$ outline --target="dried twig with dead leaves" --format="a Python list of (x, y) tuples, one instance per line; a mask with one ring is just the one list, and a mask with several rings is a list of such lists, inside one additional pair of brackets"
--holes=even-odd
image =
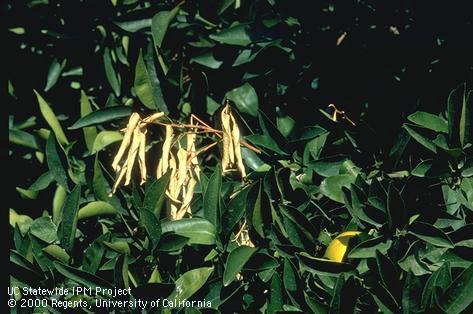
[[(146, 183), (147, 176), (146, 159), (145, 161), (147, 126), (151, 123), (164, 126), (164, 139), (161, 152), (156, 171), (156, 179), (160, 178), (170, 170), (170, 178), (165, 193), (167, 200), (167, 216), (172, 220), (180, 219), (186, 216), (192, 216), (190, 209), (195, 187), (200, 180), (201, 171), (198, 156), (219, 143), (223, 142), (222, 163), (222, 175), (238, 170), (243, 180), (246, 176), (241, 153), (242, 145), (260, 154), (260, 150), (241, 139), (240, 132), (228, 101), (220, 114), (222, 130), (215, 129), (191, 113), (189, 124), (177, 123), (163, 119), (165, 113), (155, 113), (143, 119), (137, 113), (133, 113), (130, 117), (126, 128), (122, 130), (125, 134), (122, 142), (112, 164), (117, 176), (112, 190), (113, 194), (125, 177), (125, 186), (130, 183), (133, 167), (137, 156), (140, 169), (141, 184)], [(212, 135), (216, 138), (215, 142), (200, 148), (196, 148), (198, 135), (204, 133)], [(241, 231), (239, 237), (243, 237), (238, 242), (250, 241), (247, 233)]]

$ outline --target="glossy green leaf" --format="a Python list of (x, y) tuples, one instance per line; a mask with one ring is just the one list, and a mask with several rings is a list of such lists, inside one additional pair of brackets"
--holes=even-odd
[(65, 59), (61, 62), (56, 58), (54, 58), (51, 63), (48, 72), (46, 85), (44, 91), (46, 92), (52, 88), (57, 82), (60, 75), (66, 63), (66, 59)]
[(298, 259), (302, 269), (309, 272), (320, 275), (328, 276), (337, 277), (340, 273), (349, 271), (353, 269), (353, 266), (347, 263), (337, 262), (331, 261), (326, 259), (318, 258), (313, 257), (304, 252), (304, 253), (295, 254)]
[(257, 146), (268, 149), (272, 151), (282, 155), (286, 155), (286, 154), (278, 145), (274, 139), (269, 136), (265, 135), (253, 134), (255, 135), (250, 135), (245, 137), (248, 141)]
[(105, 47), (103, 55), (103, 60), (105, 72), (108, 81), (113, 91), (116, 96), (120, 96), (121, 88), (120, 80), (119, 75), (116, 71), (114, 66), (112, 62), (111, 52), (109, 48)]
[(199, 64), (212, 69), (218, 69), (223, 63), (223, 61), (217, 60), (212, 52), (209, 51), (198, 56), (192, 58), (191, 61), (192, 62)]
[(258, 107), (259, 109), (258, 101), (258, 97), (254, 88), (248, 83), (246, 83), (232, 90), (226, 94), (226, 98), (234, 102), (236, 107), (240, 112), (245, 113), (251, 116), (256, 117), (258, 113)]
[(256, 252), (256, 248), (243, 245), (241, 245), (232, 250), (228, 256), (227, 259), (223, 276), (223, 282), (224, 286), (228, 286), (234, 280), (236, 276), (241, 270), (252, 255)]
[(48, 171), (44, 173), (27, 189), (34, 191), (40, 191), (45, 189), (53, 182), (54, 178), (54, 177), (51, 171)]
[(96, 153), (102, 150), (108, 146), (112, 144), (122, 140), (123, 136), (121, 132), (115, 131), (101, 131), (95, 138), (94, 142), (93, 143), (91, 151), (92, 153)]
[(128, 243), (128, 242), (121, 240), (116, 240), (111, 242), (105, 241), (103, 241), (103, 244), (108, 248), (119, 253), (124, 254), (130, 254), (130, 247)]
[(61, 145), (65, 145), (69, 143), (69, 142), (57, 118), (55, 114), (49, 105), (38, 92), (34, 89), (41, 113), (48, 124), (51, 128), (55, 135), (58, 141)]
[(215, 168), (215, 169), (208, 182), (207, 188), (203, 197), (203, 206), (204, 218), (211, 222), (214, 226), (218, 226), (220, 222), (220, 200), (219, 200), (221, 193), (222, 180), (221, 167), (219, 163)]
[(381, 236), (380, 236), (362, 242), (358, 244), (349, 251), (348, 258), (372, 258), (376, 257), (376, 251), (380, 251), (381, 253), (385, 254), (392, 244), (392, 240), (388, 240)]
[(243, 24), (238, 24), (238, 25), (230, 27), (216, 33), (210, 35), (210, 38), (220, 43), (224, 44), (241, 46), (245, 46), (251, 43), (252, 41), (248, 33), (248, 26)]
[(409, 229), (409, 233), (426, 242), (439, 247), (453, 248), (454, 246), (450, 238), (441, 230), (430, 224), (422, 222), (415, 221)]
[(190, 298), (193, 295), (205, 284), (212, 273), (214, 269), (213, 267), (203, 267), (190, 270), (181, 275), (175, 282), (175, 290), (169, 295), (167, 299), (172, 300), (181, 300)]
[(163, 203), (165, 199), (165, 192), (169, 182), (171, 176), (171, 172), (169, 171), (161, 177), (146, 188), (143, 204), (143, 207), (153, 212), (158, 219), (161, 215), (161, 210)]
[(47, 243), (54, 243), (57, 239), (57, 230), (56, 226), (52, 221), (50, 217), (41, 217), (34, 220), (30, 227), (30, 233), (41, 240)]
[(141, 225), (142, 223), (145, 228), (146, 232), (152, 244), (152, 251), (154, 251), (158, 244), (160, 240), (161, 236), (161, 226), (159, 222), (159, 221), (154, 214), (154, 213), (149, 210), (145, 209), (141, 209), (140, 212), (140, 219)]
[(342, 175), (338, 175), (330, 177), (324, 179), (320, 185), (320, 192), (329, 198), (337, 202), (342, 203), (344, 202), (344, 198), (342, 188), (343, 187), (349, 188), (350, 184), (354, 183), (356, 178), (352, 175), (348, 174), (344, 174)]
[(78, 220), (96, 216), (111, 215), (115, 215), (117, 211), (116, 210), (112, 205), (106, 202), (102, 201), (93, 201), (95, 202), (91, 202), (84, 206), (79, 209), (78, 214)]
[(128, 255), (126, 254), (122, 254), (118, 257), (114, 270), (114, 277), (115, 287), (119, 289), (127, 289), (129, 286), (128, 264)]
[(79, 208), (79, 202), (81, 191), (80, 185), (76, 185), (74, 189), (71, 192), (66, 198), (64, 204), (62, 208), (62, 217), (60, 227), (60, 231), (59, 237), (62, 247), (68, 252), (72, 251), (74, 245), (76, 233), (77, 223), (78, 218), (77, 216)]
[(69, 262), (70, 257), (64, 249), (59, 246), (55, 244), (52, 244), (42, 249), (43, 251), (57, 260), (65, 264)]
[(215, 230), (215, 226), (207, 220), (200, 218), (194, 217), (196, 218), (184, 218), (179, 220), (171, 221), (164, 221), (161, 223), (162, 233), (171, 232), (189, 238), (189, 244), (198, 244), (211, 245), (215, 244), (216, 239)]
[(84, 271), (90, 272), (94, 275), (99, 268), (101, 264), (102, 259), (105, 253), (106, 248), (102, 242), (108, 242), (110, 238), (110, 233), (105, 233), (96, 238), (84, 252), (82, 266)]
[(420, 299), (422, 288), (422, 284), (419, 278), (409, 272), (406, 277), (402, 291), (402, 306), (403, 314), (418, 313), (420, 308)]
[(98, 110), (92, 112), (83, 117), (78, 120), (71, 126), (67, 129), (73, 130), (77, 129), (105, 123), (106, 122), (112, 121), (123, 118), (131, 116), (132, 111), (129, 107), (123, 106), (114, 106), (112, 107), (108, 107)]
[(15, 144), (34, 149), (39, 149), (39, 146), (37, 140), (35, 136), (27, 132), (20, 130), (13, 129), (9, 129), (9, 142)]
[[(95, 127), (91, 126), (92, 127), (87, 127), (83, 128), (84, 137), (86, 145), (89, 151), (94, 151), (93, 148), (94, 142), (97, 135), (97, 131)], [(84, 91), (82, 90), (81, 89), (80, 108), (81, 118), (82, 118), (86, 116), (92, 112), (92, 108), (88, 98)]]
[(417, 111), (408, 116), (407, 119), (412, 122), (420, 126), (434, 131), (439, 132), (448, 133), (448, 126), (447, 121), (436, 115), (426, 112), (421, 111)]
[(241, 219), (245, 213), (246, 206), (248, 195), (250, 188), (246, 188), (235, 195), (234, 199), (231, 199), (222, 216), (222, 229), (225, 234), (230, 234), (233, 229), (236, 225)]
[(410, 127), (406, 125), (404, 125), (403, 128), (407, 130), (407, 131), (411, 136), (413, 138), (420, 144), (430, 150), (435, 153), (437, 152), (436, 146), (434, 145), (432, 141)]
[(68, 183), (68, 179), (62, 163), (58, 153), (56, 145), (56, 141), (53, 135), (54, 134), (50, 134), (46, 144), (46, 148), (45, 150), (47, 162), (49, 170), (58, 184), (67, 191), (69, 190)]
[(151, 27), (152, 35), (154, 43), (157, 47), (161, 48), (163, 40), (168, 29), (169, 25), (179, 11), (180, 6), (179, 4), (170, 11), (161, 11), (154, 15), (152, 19)]
[(101, 278), (94, 275), (88, 272), (80, 270), (76, 268), (69, 266), (63, 264), (58, 262), (54, 262), (54, 266), (57, 271), (62, 275), (86, 287), (98, 287), (106, 289), (112, 288), (111, 284)]
[(445, 297), (441, 300), (442, 306), (446, 313), (453, 314), (462, 313), (473, 301), (473, 295), (471, 292), (473, 288), (473, 265), (463, 271), (451, 284), (447, 289), (445, 293)]

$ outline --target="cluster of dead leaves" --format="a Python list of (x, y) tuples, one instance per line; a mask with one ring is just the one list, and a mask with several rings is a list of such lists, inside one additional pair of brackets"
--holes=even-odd
[[(221, 142), (222, 146), (222, 175), (232, 172), (238, 172), (243, 180), (246, 176), (241, 153), (241, 144), (255, 151), (260, 151), (240, 138), (240, 131), (228, 102), (220, 113), (222, 130), (214, 129), (194, 115), (191, 115), (189, 124), (174, 123), (162, 113), (156, 113), (143, 119), (136, 113), (132, 114), (124, 131), (124, 138), (113, 161), (112, 166), (116, 173), (116, 180), (111, 193), (114, 193), (125, 177), (124, 186), (128, 185), (131, 180), (133, 167), (137, 157), (140, 170), (141, 184), (147, 180), (147, 171), (145, 155), (146, 149), (147, 124), (154, 123), (164, 127), (164, 139), (156, 172), (156, 179), (160, 178), (170, 170), (170, 177), (166, 191), (167, 203), (167, 216), (173, 220), (192, 215), (190, 208), (195, 188), (200, 179), (200, 165), (197, 157), (202, 153)], [(196, 150), (197, 140), (200, 134), (212, 134), (216, 141)]]

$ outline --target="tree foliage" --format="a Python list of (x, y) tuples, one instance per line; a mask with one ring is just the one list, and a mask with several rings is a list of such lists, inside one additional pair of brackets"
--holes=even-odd
[[(11, 286), (40, 288), (86, 286), (132, 288), (134, 298), (151, 300), (161, 298), (212, 301), (207, 309), (173, 309), (182, 312), (270, 312), (299, 311), (317, 313), (388, 312), (426, 312), (467, 313), (472, 311), (473, 266), (473, 152), (471, 66), (467, 50), (450, 57), (447, 50), (460, 44), (450, 31), (470, 23), (461, 8), (443, 10), (446, 17), (459, 13), (451, 26), (422, 33), (426, 16), (414, 5), (394, 7), (363, 1), (317, 2), (310, 10), (306, 2), (224, 0), (218, 1), (33, 1), (7, 3), (9, 40), (15, 52), (16, 71), (8, 71), (8, 82), (10, 158), (14, 166), (26, 170), (13, 179), (17, 197), (10, 206)], [(199, 175), (192, 187), (192, 200), (178, 218), (168, 213), (174, 197), (169, 191), (173, 173), (157, 170), (168, 137), (164, 125), (145, 125), (137, 134), (147, 138), (138, 162), (149, 170), (143, 175), (136, 167), (130, 174), (130, 184), (119, 186), (113, 172), (125, 164), (113, 162), (122, 141), (127, 142), (127, 123), (134, 112), (143, 118), (158, 113), (163, 124), (186, 127), (184, 132), (195, 131), (194, 116), (205, 122), (210, 133), (197, 133), (197, 149), (216, 142), (196, 158)], [(421, 34), (425, 40), (418, 51), (391, 52), (392, 47), (406, 47)], [(224, 143), (225, 134), (240, 130), (230, 146)], [(75, 295), (93, 304), (93, 297)], [(171, 143), (183, 150), (179, 138)], [(230, 148), (236, 161), (228, 161)], [(225, 113), (230, 122), (222, 123)], [(228, 171), (234, 164), (238, 171)]]

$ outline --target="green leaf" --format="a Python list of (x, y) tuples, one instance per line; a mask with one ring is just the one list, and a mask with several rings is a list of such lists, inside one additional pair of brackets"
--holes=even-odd
[(473, 109), (473, 91), (469, 91), (467, 94), (465, 90), (464, 97), (462, 103), (462, 105), (459, 128), (460, 128), (459, 134), (460, 140), (462, 147), (466, 145), (471, 140), (470, 136), (472, 127)]
[(152, 19), (150, 18), (143, 18), (145, 19), (134, 20), (124, 21), (114, 22), (114, 25), (115, 24), (124, 30), (133, 33), (139, 31), (145, 28), (149, 28), (150, 27), (152, 23)]
[(79, 209), (78, 214), (78, 220), (96, 216), (109, 215), (115, 215), (116, 213), (116, 209), (110, 204), (106, 202), (102, 201), (94, 201), (89, 203), (83, 207)]
[(115, 106), (111, 107), (107, 107), (90, 113), (76, 121), (73, 125), (67, 129), (73, 130), (77, 129), (91, 126), (96, 125), (130, 116), (132, 112), (132, 109), (126, 106)]
[(47, 78), (46, 86), (44, 90), (46, 92), (52, 88), (56, 83), (66, 63), (66, 59), (65, 59), (60, 63), (56, 57), (52, 61), (48, 71)]
[(120, 132), (116, 131), (101, 131), (95, 138), (94, 142), (92, 146), (91, 153), (96, 153), (100, 151), (106, 147), (114, 143), (122, 140), (123, 136)]
[(211, 222), (214, 226), (218, 226), (220, 218), (219, 205), (219, 200), (221, 193), (222, 180), (221, 167), (218, 163), (214, 171), (209, 180), (205, 193), (203, 197), (203, 206), (204, 218)]
[(58, 141), (61, 145), (65, 145), (70, 144), (56, 116), (51, 108), (48, 104), (38, 92), (35, 89), (34, 92), (36, 95), (39, 106), (41, 113), (50, 127), (53, 131)]
[(115, 70), (112, 62), (111, 53), (110, 49), (107, 47), (105, 47), (103, 57), (105, 72), (108, 81), (114, 93), (117, 97), (120, 96), (120, 81), (119, 76)]
[(103, 234), (95, 239), (92, 243), (84, 252), (82, 266), (84, 271), (90, 272), (94, 275), (99, 268), (106, 249), (103, 243), (110, 240), (110, 233), (106, 232), (108, 233)]
[(13, 129), (9, 129), (9, 142), (12, 143), (26, 147), (39, 150), (39, 146), (37, 140), (35, 136), (27, 132), (19, 130)]
[(422, 249), (424, 245), (421, 241), (417, 240), (411, 244), (404, 256), (397, 262), (402, 269), (407, 272), (411, 272), (417, 276), (421, 276), (430, 273), (430, 271), (427, 266), (425, 262), (421, 260), (420, 254)]
[(107, 289), (113, 289), (113, 286), (109, 283), (101, 278), (94, 275), (88, 272), (80, 270), (76, 268), (62, 264), (62, 263), (55, 261), (53, 263), (56, 270), (65, 277), (70, 279), (86, 287), (99, 287)]
[(291, 220), (304, 235), (310, 242), (315, 243), (314, 236), (318, 233), (314, 227), (302, 212), (293, 207), (289, 206), (280, 206), (282, 213)]
[(144, 197), (143, 206), (145, 208), (152, 211), (158, 219), (161, 215), (161, 210), (165, 197), (165, 192), (169, 182), (171, 175), (171, 171), (166, 172), (162, 177), (155, 181), (146, 189)]
[(223, 61), (217, 60), (211, 50), (207, 52), (202, 54), (195, 57), (191, 58), (191, 63), (193, 62), (207, 67), (213, 69), (218, 69), (223, 63)]
[(95, 195), (98, 200), (105, 201), (109, 201), (110, 197), (108, 196), (110, 191), (110, 187), (104, 175), (103, 174), (100, 163), (97, 155), (94, 162), (94, 173), (92, 181), (93, 190)]
[(30, 227), (30, 233), (41, 240), (47, 243), (54, 243), (57, 239), (57, 230), (56, 226), (52, 221), (50, 217), (41, 217), (34, 220)]
[(380, 251), (381, 253), (385, 254), (391, 246), (393, 240), (386, 240), (383, 236), (379, 236), (360, 243), (351, 249), (348, 255), (348, 258), (372, 258), (376, 257), (376, 251)]
[(48, 244), (38, 239), (30, 234), (29, 238), (31, 245), (31, 251), (35, 260), (40, 267), (43, 272), (48, 272), (53, 266), (51, 259), (50, 259), (44, 254), (43, 250)]
[(58, 184), (62, 187), (67, 191), (69, 190), (67, 176), (62, 163), (58, 154), (56, 146), (56, 141), (53, 135), (54, 134), (50, 134), (48, 139), (46, 143), (46, 147), (45, 150), (47, 162), (49, 170)]
[(283, 296), (282, 283), (277, 273), (275, 273), (272, 277), (270, 285), (269, 294), (268, 309), (268, 313), (272, 314), (278, 311), (282, 310), (283, 300)]
[(231, 282), (232, 283), (236, 276), (241, 270), (246, 263), (250, 258), (256, 251), (256, 248), (243, 245), (241, 245), (232, 250), (228, 256), (226, 261), (225, 268), (223, 275), (223, 282), (224, 286), (228, 286)]
[(171, 221), (164, 221), (161, 223), (162, 233), (171, 232), (189, 238), (189, 244), (198, 244), (211, 245), (215, 244), (216, 237), (215, 232), (215, 226), (208, 221), (202, 218), (195, 217), (193, 218), (184, 218), (179, 220)]
[(447, 121), (436, 115), (429, 113), (421, 111), (417, 111), (407, 117), (408, 120), (420, 126), (437, 132), (448, 133), (448, 126)]
[[(89, 151), (93, 151), (93, 147), (95, 139), (97, 135), (97, 131), (95, 127), (85, 127), (83, 130), (85, 142), (87, 147)], [(80, 106), (80, 110), (81, 118), (85, 117), (86, 116), (92, 112), (92, 108), (88, 98), (84, 91), (82, 89), (81, 91)]]
[(386, 210), (388, 221), (388, 225), (390, 229), (394, 229), (403, 226), (405, 222), (406, 218), (406, 211), (403, 199), (399, 191), (395, 187), (393, 182), (390, 182), (388, 187), (387, 202)]
[(18, 187), (16, 187), (16, 190), (19, 194), (21, 198), (26, 199), (33, 200), (37, 198), (38, 192), (36, 191), (29, 190)]
[(212, 273), (214, 269), (213, 267), (201, 267), (203, 268), (198, 268), (188, 271), (179, 277), (175, 282), (175, 288), (173, 292), (169, 295), (167, 299), (172, 300), (180, 300), (189, 299), (193, 295), (205, 284)]
[[(160, 87), (160, 83), (157, 77), (155, 72), (153, 73), (147, 66), (143, 57), (142, 51), (140, 51), (137, 61), (135, 69), (134, 88), (136, 94), (142, 103), (148, 108), (152, 110), (159, 110), (167, 114), (168, 113), (168, 109), (166, 105), (162, 96), (162, 92)], [(154, 62), (151, 59), (150, 62)]]
[(251, 116), (255, 117), (257, 116), (259, 107), (258, 102), (258, 97), (253, 87), (248, 83), (244, 83), (244, 84), (232, 90), (226, 94), (226, 98), (234, 102), (237, 108), (240, 112), (245, 113)]
[(152, 244), (152, 247), (151, 251), (153, 252), (157, 246), (160, 240), (161, 236), (161, 226), (158, 219), (156, 217), (153, 212), (150, 211), (146, 209), (142, 208), (140, 211), (140, 220), (141, 224), (145, 227), (146, 232)]
[(244, 138), (252, 143), (252, 144), (268, 149), (281, 155), (287, 155), (278, 145), (275, 140), (271, 137), (267, 135), (254, 134), (252, 135), (247, 136)]
[(52, 205), (52, 209), (53, 223), (58, 224), (60, 220), (62, 212), (61, 211), (65, 200), (67, 195), (67, 192), (62, 186), (58, 185), (56, 189), (53, 198)]
[(419, 133), (410, 127), (406, 125), (404, 125), (403, 128), (407, 130), (407, 131), (411, 136), (413, 138), (419, 143), (423, 146), (435, 153), (437, 152), (436, 146), (434, 145), (432, 141)]
[(76, 233), (77, 223), (78, 218), (77, 215), (79, 208), (79, 200), (81, 192), (81, 188), (80, 185), (76, 185), (74, 189), (71, 192), (66, 198), (62, 210), (62, 216), (60, 232), (59, 238), (63, 248), (67, 251), (71, 252), (73, 247)]
[(130, 248), (129, 243), (123, 240), (116, 240), (112, 242), (104, 241), (102, 242), (105, 246), (119, 253), (124, 254), (130, 254)]
[(254, 205), (252, 213), (252, 225), (256, 232), (258, 233), (261, 238), (265, 238), (264, 229), (264, 223), (262, 209), (262, 199), (261, 201), (262, 196), (261, 189), (262, 191), (261, 184), (260, 182), (258, 189), (258, 192)]
[(128, 264), (128, 259), (127, 254), (121, 254), (118, 258), (115, 265), (114, 272), (114, 277), (115, 287), (119, 289), (126, 289), (129, 287)]
[(448, 131), (450, 146), (456, 146), (460, 145), (463, 146), (468, 142), (471, 131), (471, 114), (473, 97), (471, 91), (467, 91), (466, 83), (463, 83), (452, 91), (449, 95), (447, 105), (448, 127)]
[(54, 177), (51, 171), (47, 171), (40, 176), (28, 189), (34, 191), (40, 191), (46, 189), (51, 183), (54, 179)]
[(420, 239), (435, 246), (449, 248), (453, 248), (454, 246), (450, 238), (443, 231), (432, 225), (427, 223), (415, 221), (409, 228), (409, 233)]
[(380, 228), (382, 224), (378, 222), (369, 216), (365, 206), (360, 199), (363, 192), (354, 184), (351, 184), (350, 189), (346, 188), (347, 187), (342, 187), (342, 191), (344, 196), (345, 205), (347, 209), (352, 216), (355, 220), (355, 222), (359, 219), (359, 226), (363, 228), (364, 226), (361, 221), (366, 222)]
[(180, 4), (179, 4), (170, 11), (163, 11), (159, 12), (153, 16), (151, 26), (151, 30), (154, 43), (157, 47), (161, 48), (163, 40), (167, 31), (168, 27), (170, 23), (178, 13), (180, 8)]
[(235, 198), (231, 199), (222, 216), (222, 228), (223, 232), (227, 235), (231, 233), (236, 224), (240, 221), (243, 216), (245, 212), (248, 195), (250, 188), (246, 188), (237, 194), (236, 193)]
[(433, 273), (426, 282), (422, 291), (421, 300), (421, 304), (420, 304), (423, 309), (430, 308), (433, 302), (433, 297), (438, 286), (443, 292), (444, 292), (451, 283), (452, 280), (450, 270), (450, 266), (448, 262), (444, 262), (442, 266)]
[(210, 35), (209, 37), (214, 40), (220, 43), (225, 44), (241, 46), (245, 46), (253, 42), (252, 41), (248, 33), (248, 26), (243, 24), (238, 24), (238, 25), (230, 27), (216, 33)]
[(335, 286), (333, 290), (333, 296), (330, 305), (330, 313), (354, 313), (356, 304), (357, 304), (358, 294), (356, 283), (354, 277), (350, 275), (345, 281), (345, 275), (342, 273), (337, 279)]
[(278, 116), (276, 121), (277, 125), (277, 128), (281, 133), (284, 137), (288, 137), (292, 132), (294, 129), (296, 122), (294, 119), (287, 115), (282, 115), (284, 116)]
[(62, 248), (56, 244), (52, 244), (42, 249), (43, 251), (57, 260), (63, 263), (68, 263), (70, 258), (69, 254)]
[(300, 263), (301, 269), (315, 274), (320, 275), (335, 277), (339, 276), (340, 273), (349, 271), (353, 269), (353, 267), (351, 264), (340, 262), (336, 262), (324, 259), (318, 258), (313, 257), (308, 254), (304, 252), (302, 253), (297, 253), (296, 256)]
[(321, 182), (320, 187), (320, 192), (324, 195), (333, 200), (340, 203), (344, 203), (344, 197), (342, 187), (350, 188), (350, 184), (355, 183), (356, 177), (350, 174), (342, 174), (344, 175), (339, 175), (328, 177)]
[(390, 291), (394, 294), (393, 292), (397, 292), (397, 287), (400, 292), (399, 281), (399, 275), (397, 271), (396, 267), (390, 258), (386, 255), (382, 253), (378, 250), (376, 250), (376, 264), (378, 272), (379, 277), (385, 286), (390, 288)]
[(402, 290), (402, 306), (403, 314), (418, 313), (420, 306), (420, 300), (422, 288), (422, 284), (419, 278), (414, 275), (410, 272), (409, 272), (404, 283), (404, 286)]
[(462, 313), (473, 301), (473, 293), (471, 293), (473, 288), (473, 265), (464, 270), (451, 284), (446, 290), (444, 298), (441, 299), (442, 306), (446, 313), (453, 314)]

